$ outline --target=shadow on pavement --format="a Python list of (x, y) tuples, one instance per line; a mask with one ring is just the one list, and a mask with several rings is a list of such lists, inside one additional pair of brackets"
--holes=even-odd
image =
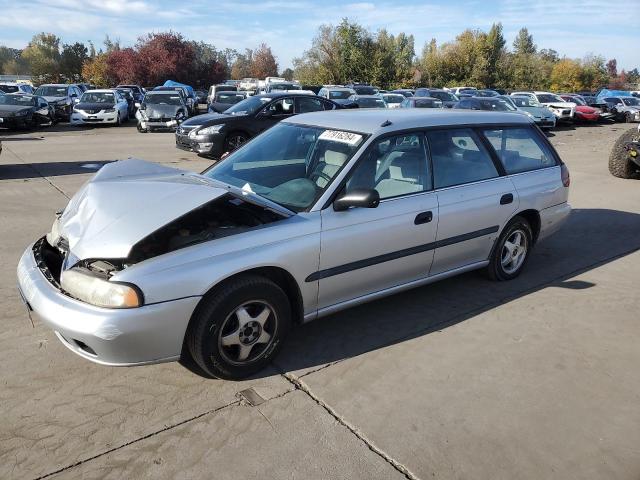
[(105, 160), (101, 161), (65, 162), (34, 163), (14, 164), (0, 165), (0, 180), (21, 179), (26, 179), (43, 177), (48, 177), (94, 173), (104, 165), (113, 161), (111, 160)]
[(537, 245), (522, 275), (513, 281), (496, 283), (488, 280), (477, 272), (472, 272), (356, 307), (297, 327), (292, 331), (275, 363), (281, 371), (313, 370), (328, 364), (431, 333), (468, 320), (491, 309), (549, 287), (558, 287), (564, 289), (568, 298), (572, 295), (572, 291), (594, 287), (594, 283), (570, 279), (576, 275), (591, 270), (640, 249), (640, 214), (602, 209), (576, 209), (560, 232)]

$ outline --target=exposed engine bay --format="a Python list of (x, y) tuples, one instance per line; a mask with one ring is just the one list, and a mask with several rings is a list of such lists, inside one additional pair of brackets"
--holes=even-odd
[(200, 243), (223, 237), (240, 233), (285, 218), (283, 215), (264, 207), (251, 203), (229, 194), (207, 203), (197, 208), (169, 223), (140, 241), (133, 247), (129, 256), (125, 263), (132, 264), (166, 253)]

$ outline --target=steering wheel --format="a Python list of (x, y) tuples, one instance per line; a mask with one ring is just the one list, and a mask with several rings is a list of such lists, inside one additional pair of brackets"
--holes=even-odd
[(331, 183), (332, 178), (323, 172), (317, 171), (319, 172), (315, 172), (311, 175), (311, 179), (318, 178), (322, 178), (326, 180), (328, 184), (330, 181)]

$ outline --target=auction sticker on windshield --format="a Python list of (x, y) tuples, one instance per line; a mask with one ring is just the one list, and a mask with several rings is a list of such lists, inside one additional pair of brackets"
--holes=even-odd
[(320, 140), (325, 140), (339, 142), (348, 144), (353, 146), (359, 143), (362, 138), (362, 135), (349, 132), (332, 130), (325, 130), (319, 137)]

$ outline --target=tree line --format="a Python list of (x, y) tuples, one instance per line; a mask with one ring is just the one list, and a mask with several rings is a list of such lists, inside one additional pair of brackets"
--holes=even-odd
[[(520, 30), (512, 45), (508, 48), (501, 23), (496, 23), (487, 31), (466, 29), (450, 42), (439, 44), (433, 39), (425, 44), (420, 54), (416, 54), (414, 35), (402, 33), (394, 35), (383, 29), (374, 32), (344, 18), (339, 25), (320, 25), (308, 51), (293, 60), (293, 69), (287, 68), (279, 74), (289, 80), (294, 78), (305, 84), (342, 84), (352, 81), (366, 82), (385, 88), (429, 86), (436, 87), (461, 85), (488, 88), (567, 91), (595, 90), (601, 87), (621, 88), (626, 84), (640, 82), (638, 69), (618, 72), (616, 60), (590, 54), (581, 59), (562, 58), (553, 49), (539, 49), (526, 28)], [(30, 75), (36, 84), (54, 82), (87, 82), (102, 87), (123, 83), (156, 85), (170, 79), (204, 88), (229, 78), (238, 79), (246, 77), (261, 78), (278, 75), (278, 64), (270, 47), (264, 43), (253, 50), (217, 49), (214, 45), (188, 40), (178, 33), (171, 31), (142, 35), (133, 47), (124, 47), (106, 36), (103, 47), (97, 49), (92, 42), (66, 44), (53, 33), (36, 34), (23, 50), (0, 46), (0, 74)]]
[(87, 82), (100, 87), (105, 87), (117, 84), (130, 83), (150, 86), (160, 84), (169, 79), (205, 88), (230, 78), (277, 76), (278, 65), (270, 47), (264, 43), (254, 50), (246, 49), (244, 54), (232, 49), (219, 50), (209, 43), (186, 40), (180, 33), (169, 31), (141, 36), (133, 47), (122, 47), (118, 40), (113, 41), (107, 36), (102, 47), (97, 50), (92, 42), (85, 43), (64, 44), (55, 34), (43, 33), (35, 35), (23, 51), (0, 46), (0, 73), (12, 75), (30, 75), (35, 84), (65, 82)]
[(538, 48), (527, 29), (522, 27), (513, 43), (512, 48), (508, 48), (501, 23), (494, 24), (488, 32), (468, 29), (459, 34), (453, 41), (440, 44), (434, 39), (425, 44), (420, 54), (416, 56), (413, 36), (402, 33), (392, 35), (384, 29), (373, 32), (344, 18), (338, 26), (324, 25), (320, 26), (310, 48), (299, 58), (294, 59), (294, 76), (302, 82), (310, 84), (342, 84), (352, 81), (365, 81), (384, 88), (414, 87), (421, 86), (438, 87), (463, 85), (484, 88), (560, 90), (567, 91), (594, 90), (604, 86), (619, 88), (626, 84), (640, 81), (638, 69), (618, 73), (616, 60), (590, 54), (579, 60), (560, 57), (555, 50)]

